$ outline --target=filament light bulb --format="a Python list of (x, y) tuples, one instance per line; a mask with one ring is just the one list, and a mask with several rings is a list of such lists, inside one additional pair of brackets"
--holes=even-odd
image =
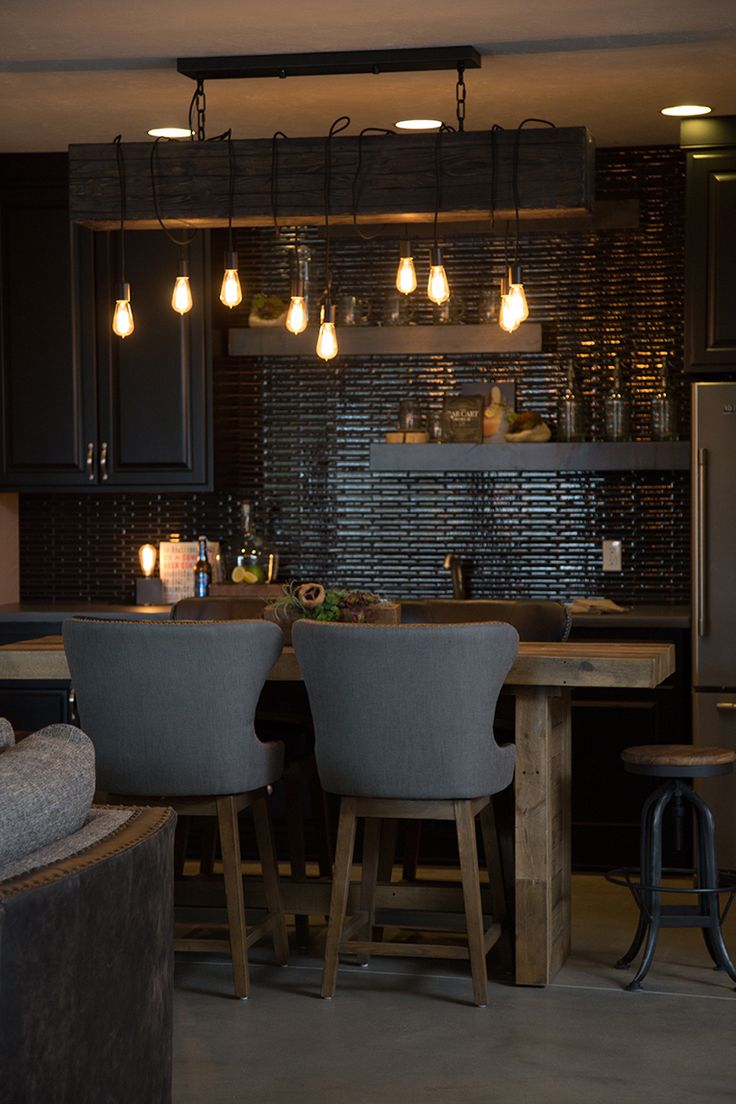
[(503, 298), (499, 315), (499, 324), (508, 332), (512, 332), (530, 315), (522, 281), (521, 267), (519, 264), (509, 265), (505, 294)]
[(172, 308), (182, 316), (192, 309), (193, 303), (190, 282), (188, 264), (187, 260), (180, 260), (178, 272), (173, 291), (171, 302)]
[(139, 560), (142, 572), (144, 577), (151, 577), (154, 571), (157, 555), (156, 548), (150, 544), (144, 544), (139, 548), (138, 553)]
[(121, 283), (118, 288), (118, 293), (113, 314), (112, 327), (114, 333), (121, 338), (129, 336), (134, 330), (134, 322), (130, 298), (130, 285), (126, 283)]
[(335, 306), (327, 300), (322, 306), (321, 315), (321, 321), (316, 348), (316, 353), (321, 359), (328, 361), (334, 358), (338, 352), (338, 345), (335, 324)]
[(401, 257), (397, 271), (396, 282), (396, 289), (403, 294), (410, 294), (416, 290), (417, 286), (417, 281), (411, 246), (410, 242), (401, 242)]
[(430, 271), (427, 288), (427, 293), (430, 300), (439, 306), (450, 298), (449, 284), (442, 260), (441, 249), (436, 244), (431, 251)]
[(242, 301), (242, 291), (238, 271), (238, 256), (236, 251), (225, 252), (224, 271), (220, 294), (220, 301), (226, 306), (232, 309)]
[(304, 279), (298, 278), (292, 283), (292, 292), (285, 322), (286, 329), (293, 334), (300, 334), (306, 329), (308, 322), (307, 307), (304, 292)]

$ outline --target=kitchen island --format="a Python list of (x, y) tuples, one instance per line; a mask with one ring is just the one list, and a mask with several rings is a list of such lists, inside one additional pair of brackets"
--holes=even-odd
[[(515, 919), (516, 983), (542, 986), (552, 980), (570, 952), (570, 809), (571, 763), (570, 688), (575, 687), (656, 687), (675, 671), (675, 649), (672, 644), (569, 643), (522, 643), (506, 682), (516, 697), (515, 739), (517, 752), (515, 782)], [(0, 646), (0, 680), (62, 680), (70, 676), (60, 637), (49, 637)], [(286, 911), (326, 913), (329, 901), (315, 901), (315, 886), (308, 887), (309, 899), (292, 899), (300, 885), (284, 882)], [(293, 649), (285, 648), (269, 678), (276, 681), (302, 678)], [(386, 884), (379, 894), (377, 903), (401, 905), (401, 887)], [(450, 911), (446, 893), (440, 902), (427, 888), (423, 907)], [(416, 908), (417, 886), (408, 889)]]

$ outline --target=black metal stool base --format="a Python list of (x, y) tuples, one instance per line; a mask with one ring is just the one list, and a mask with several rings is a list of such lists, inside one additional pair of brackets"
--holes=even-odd
[[(612, 883), (626, 886), (632, 893), (639, 911), (637, 927), (628, 950), (615, 964), (616, 969), (628, 969), (643, 946), (642, 958), (634, 977), (626, 987), (628, 991), (638, 991), (651, 965), (660, 928), (670, 927), (692, 927), (700, 929), (708, 952), (717, 969), (724, 970), (736, 983), (736, 967), (730, 957), (723, 938), (722, 925), (736, 891), (736, 885), (721, 885), (716, 862), (714, 821), (709, 807), (687, 782), (679, 777), (662, 784), (647, 800), (642, 810), (639, 871), (622, 867), (605, 875)], [(678, 827), (681, 822), (681, 808), (683, 800), (692, 806), (695, 820), (696, 864), (694, 869), (662, 869), (662, 822), (665, 809), (674, 798), (678, 807)], [(662, 875), (692, 875), (696, 884), (692, 887), (662, 886)], [(667, 893), (686, 894), (697, 898), (693, 905), (662, 905), (662, 896)], [(721, 913), (719, 901), (721, 893), (728, 893), (728, 899)], [(631, 876), (639, 873), (639, 881)]]

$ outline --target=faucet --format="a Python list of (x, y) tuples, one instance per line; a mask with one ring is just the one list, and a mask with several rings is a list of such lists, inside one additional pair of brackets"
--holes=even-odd
[(457, 599), (462, 600), (466, 599), (466, 592), (462, 566), (460, 559), (455, 553), (448, 553), (445, 557), (443, 567), (451, 572), (452, 583), (453, 599)]

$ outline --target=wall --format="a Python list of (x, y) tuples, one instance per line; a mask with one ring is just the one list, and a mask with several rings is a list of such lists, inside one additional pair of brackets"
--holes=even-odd
[[(394, 423), (400, 397), (415, 396), (430, 410), (462, 383), (495, 378), (515, 380), (518, 406), (553, 416), (564, 363), (572, 356), (589, 403), (591, 433), (601, 433), (601, 401), (611, 356), (618, 354), (633, 398), (635, 437), (647, 436), (647, 403), (662, 354), (669, 354), (680, 399), (680, 431), (687, 437), (689, 394), (682, 370), (684, 159), (679, 150), (661, 147), (597, 152), (597, 198), (639, 200), (639, 229), (536, 233), (522, 236), (524, 271), (532, 318), (543, 323), (543, 352), (513, 355), (339, 358), (327, 366), (316, 358), (231, 358), (220, 353), (215, 359), (215, 435), (217, 491), (211, 494), (21, 495), (21, 589), (23, 598), (78, 597), (131, 600), (137, 545), (175, 531), (237, 542), (238, 500), (254, 499), (258, 525), (280, 550), (284, 578), (311, 578), (377, 589), (388, 596), (449, 594), (449, 579), (441, 563), (450, 550), (470, 561), (475, 594), (559, 597), (602, 594), (629, 602), (688, 600), (688, 473), (373, 474), (368, 467), (369, 445)], [(237, 241), (246, 298), (239, 311), (216, 310), (220, 349), (225, 348), (226, 327), (246, 324), (250, 294), (258, 289), (287, 296), (294, 231), (242, 230)], [(397, 240), (362, 241), (351, 234), (333, 242), (336, 292), (354, 292), (370, 302), (373, 322), (378, 320), (394, 279)], [(462, 300), (464, 321), (475, 321), (480, 290), (495, 285), (503, 264), (503, 235), (445, 238), (445, 262), (455, 298)], [(624, 570), (619, 576), (601, 574), (600, 540), (605, 536), (624, 540)], [(313, 292), (322, 278), (323, 241), (314, 229), (302, 238), (312, 254)], [(414, 321), (432, 321), (419, 278)], [(212, 254), (219, 266), (223, 241), (216, 235)]]

